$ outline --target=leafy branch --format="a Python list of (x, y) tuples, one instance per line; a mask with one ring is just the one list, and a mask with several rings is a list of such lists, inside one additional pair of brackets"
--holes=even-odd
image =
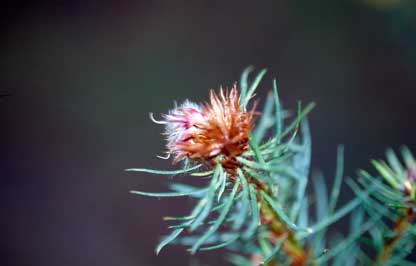
[[(168, 244), (181, 244), (187, 246), (191, 254), (223, 248), (230, 250), (229, 260), (236, 266), (275, 265), (303, 266), (310, 265), (416, 265), (406, 259), (415, 245), (416, 227), (414, 223), (416, 212), (416, 162), (407, 147), (402, 149), (403, 165), (393, 151), (387, 150), (387, 162), (375, 159), (372, 163), (377, 173), (373, 175), (361, 170), (356, 179), (349, 178), (346, 183), (356, 196), (342, 205), (337, 202), (342, 190), (344, 165), (344, 149), (341, 145), (337, 150), (336, 170), (332, 187), (328, 187), (322, 175), (310, 175), (311, 139), (307, 116), (316, 105), (312, 103), (304, 106), (299, 102), (295, 114), (283, 108), (279, 97), (277, 83), (274, 79), (262, 111), (252, 129), (252, 117), (256, 114), (251, 100), (267, 71), (262, 69), (250, 83), (249, 77), (254, 68), (250, 67), (242, 73), (239, 96), (235, 86), (231, 91), (210, 94), (211, 103), (202, 106), (187, 102), (163, 116), (166, 120), (154, 122), (166, 125), (168, 155), (176, 156), (175, 161), (184, 160), (184, 168), (172, 171), (135, 168), (126, 170), (148, 174), (169, 175), (187, 174), (197, 177), (209, 177), (204, 187), (195, 187), (180, 183), (171, 183), (169, 192), (155, 192), (130, 191), (135, 195), (155, 197), (190, 197), (195, 204), (188, 215), (173, 217), (165, 217), (171, 231), (159, 244), (156, 249), (157, 254)], [(349, 231), (344, 235), (331, 233), (331, 226), (343, 219), (349, 219)], [(308, 182), (311, 178), (313, 191), (309, 192)]]

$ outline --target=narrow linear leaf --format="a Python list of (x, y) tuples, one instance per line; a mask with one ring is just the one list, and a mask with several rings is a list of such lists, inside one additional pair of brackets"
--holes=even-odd
[(316, 259), (315, 261), (316, 265), (320, 265), (326, 262), (335, 256), (340, 252), (346, 249), (352, 244), (364, 233), (369, 230), (380, 217), (380, 216), (376, 218), (378, 219), (372, 219), (367, 222), (359, 228), (356, 232), (350, 235), (345, 239), (332, 248), (326, 253), (322, 256)]
[(366, 190), (368, 191), (364, 191), (359, 188), (358, 184), (351, 179), (347, 179), (346, 183), (348, 184), (348, 185), (353, 191), (358, 198), (360, 198), (363, 203), (364, 208), (367, 210), (368, 214), (372, 215), (376, 214), (380, 214), (386, 217), (395, 219), (395, 215), (387, 208), (383, 205), (374, 200), (372, 200), (371, 197), (366, 196), (371, 193), (377, 188), (373, 185)]
[(260, 170), (270, 171), (270, 167), (268, 165), (255, 162), (248, 160), (242, 157), (237, 157), (237, 161), (238, 161), (250, 168), (252, 168)]
[(236, 241), (239, 237), (239, 235), (237, 234), (233, 236), (228, 240), (226, 241), (225, 242), (214, 245), (202, 247), (197, 250), (201, 251), (208, 251), (222, 248), (231, 244)]
[(237, 230), (240, 229), (244, 222), (247, 214), (250, 203), (249, 200), (249, 188), (247, 180), (240, 168), (238, 168), (237, 171), (239, 177), (241, 181), (242, 186), (241, 209), (240, 209), (235, 221), (236, 221), (233, 226), (233, 230)]
[(156, 254), (158, 255), (163, 248), (164, 247), (174, 240), (183, 232), (184, 228), (180, 228), (180, 229), (173, 230), (170, 234), (161, 241), (156, 248)]
[(284, 238), (280, 238), (275, 244), (275, 245), (270, 253), (263, 259), (262, 264), (266, 264), (271, 260), (277, 255), (281, 248), (282, 243), (287, 239)]
[(282, 124), (283, 126), (281, 111), (281, 106), (278, 92), (278, 88), (276, 79), (274, 79), (273, 82), (273, 91), (275, 106), (275, 116), (276, 124), (275, 122), (276, 129), (277, 143), (280, 143), (282, 136)]
[(319, 174), (314, 177), (313, 182), (314, 193), (316, 200), (316, 216), (317, 220), (321, 220), (325, 218), (327, 216), (328, 210), (328, 202), (327, 187), (324, 180), (323, 175)]
[[(206, 188), (201, 188), (185, 184), (177, 183), (172, 183), (168, 185), (170, 189), (176, 192), (184, 193), (188, 193), (194, 191), (196, 192), (189, 195), (189, 196), (197, 198), (202, 198), (206, 193), (208, 189)], [(196, 191), (200, 191), (200, 193), (199, 193)]]
[(215, 170), (207, 192), (206, 195), (201, 201), (204, 206), (199, 214), (193, 222), (190, 227), (190, 231), (194, 231), (199, 225), (201, 225), (208, 216), (212, 209), (212, 207), (214, 200), (216, 189), (215, 191), (218, 181), (220, 174), (221, 176), (222, 169), (221, 164), (218, 164)]
[(266, 100), (259, 122), (258, 122), (253, 134), (253, 137), (257, 143), (260, 143), (269, 127), (270, 127), (271, 121), (271, 114), (273, 110), (273, 97), (269, 94)]
[[(311, 139), (308, 120), (306, 119), (301, 121), (302, 141), (302, 145), (304, 149), (301, 153), (297, 154), (295, 164), (296, 169), (292, 173), (300, 173), (293, 177), (298, 178), (298, 182), (299, 181), (296, 194), (296, 200), (293, 205), (290, 215), (291, 219), (294, 221), (296, 220), (300, 210), (302, 201), (305, 194), (308, 181), (309, 172), (311, 159)], [(288, 171), (291, 168), (287, 168)]]
[(381, 250), (383, 245), (384, 245), (383, 232), (377, 227), (375, 226), (369, 230), (369, 235), (371, 236), (372, 240), (372, 245), (374, 246), (375, 250)]
[(248, 77), (250, 73), (254, 70), (254, 67), (252, 66), (248, 66), (243, 72), (241, 77), (240, 86), (240, 102), (243, 103), (246, 97), (247, 92), (248, 88)]
[(212, 208), (212, 211), (216, 211), (221, 209), (225, 206), (226, 202), (222, 202), (224, 203), (221, 203), (216, 206)]
[(201, 177), (204, 176), (208, 176), (213, 174), (213, 172), (211, 169), (210, 171), (200, 172), (191, 173), (190, 175), (193, 176)]
[(177, 170), (170, 171), (168, 170), (158, 170), (142, 168), (133, 168), (125, 169), (125, 171), (129, 171), (140, 172), (155, 174), (164, 175), (173, 175), (185, 173), (195, 170), (201, 167), (202, 165), (199, 164), (199, 165), (194, 166), (189, 168)]
[(259, 84), (266, 73), (267, 71), (266, 69), (262, 69), (256, 77), (248, 90), (246, 95), (244, 96), (243, 101), (241, 104), (241, 107), (242, 105), (245, 109), (249, 101), (253, 95)]
[(309, 224), (309, 204), (308, 199), (306, 196), (302, 201), (302, 202), (299, 215), (298, 216), (298, 226), (302, 228), (307, 228)]
[(282, 138), (289, 134), (292, 130), (296, 128), (303, 118), (307, 116), (307, 114), (311, 112), (312, 110), (316, 105), (315, 103), (310, 103), (305, 107), (291, 124), (282, 132), (281, 137)]
[(393, 188), (397, 188), (398, 187), (398, 183), (395, 178), (394, 175), (394, 173), (380, 161), (372, 160), (372, 163), (373, 165), (381, 175)]
[(387, 149), (386, 153), (386, 157), (389, 164), (392, 168), (396, 174), (395, 176), (398, 182), (400, 183), (404, 181), (404, 171), (403, 167), (400, 162), (395, 153), (392, 149)]
[(204, 189), (191, 191), (185, 192), (166, 192), (156, 193), (150, 192), (134, 191), (130, 191), (130, 193), (144, 196), (155, 197), (178, 197), (194, 195), (200, 194), (206, 192), (207, 190), (205, 187)]
[(405, 164), (408, 169), (415, 165), (415, 160), (413, 156), (411, 151), (410, 151), (408, 147), (404, 146), (402, 148), (401, 146), (401, 151)]
[(223, 173), (220, 173), (219, 179), (220, 187), (219, 185), (219, 190), (217, 198), (217, 202), (220, 202), (222, 196), (225, 190), (227, 181), (226, 176), (227, 175), (226, 172), (221, 172)]
[(336, 170), (334, 182), (331, 192), (330, 200), (329, 205), (329, 211), (332, 213), (335, 209), (340, 192), (342, 181), (343, 174), (344, 170), (344, 148), (341, 144), (341, 146), (338, 146), (337, 153), (337, 157)]
[(271, 253), (272, 251), (272, 247), (268, 240), (267, 238), (266, 240), (266, 236), (260, 235), (257, 236), (257, 241), (262, 252), (264, 256)]
[(250, 137), (249, 140), (249, 145), (253, 151), (255, 156), (257, 160), (260, 164), (264, 164), (265, 166), (265, 161), (260, 151), (259, 147), (255, 141), (254, 141), (252, 137)]
[(352, 213), (350, 219), (350, 231), (354, 231), (355, 230), (361, 226), (364, 220), (364, 212), (363, 208), (359, 207), (360, 208), (356, 208)]
[(373, 186), (373, 185), (378, 188), (374, 191), (373, 195), (378, 196), (385, 199), (385, 201), (400, 202), (402, 201), (402, 195), (399, 191), (395, 189), (391, 189), (391, 187), (387, 184), (386, 184), (371, 176), (366, 173), (361, 172), (360, 174), (360, 178), (358, 180), (364, 187)]
[(196, 218), (193, 216), (187, 216), (179, 217), (171, 216), (167, 216), (163, 218), (163, 220), (168, 221), (179, 221), (190, 220)]
[(308, 233), (300, 233), (298, 238), (302, 238), (307, 236), (307, 235), (315, 233), (325, 228), (329, 225), (336, 222), (337, 221), (353, 210), (360, 205), (361, 201), (361, 199), (354, 199), (345, 205), (337, 211), (331, 216), (316, 224), (310, 228), (310, 232)]
[(250, 177), (254, 178), (262, 182), (269, 183), (267, 184), (273, 185), (274, 183), (273, 179), (268, 175), (263, 175), (259, 173), (257, 172), (259, 171), (254, 171), (250, 168), (246, 167), (242, 168), (248, 173)]
[[(198, 235), (193, 235), (191, 236), (184, 236), (180, 238), (175, 240), (172, 244), (179, 244), (187, 246), (191, 246), (197, 241), (200, 236)], [(219, 241), (222, 241), (223, 235), (213, 235), (213, 236), (209, 238), (206, 242), (207, 246), (209, 243), (210, 245), (215, 243)]]
[(224, 221), (226, 217), (229, 212), (234, 201), (234, 198), (237, 192), (240, 183), (238, 180), (235, 184), (229, 197), (227, 203), (217, 219), (213, 225), (201, 236), (196, 243), (192, 246), (191, 251), (192, 255), (193, 253), (194, 255), (199, 248), (210, 236), (216, 232)]
[(259, 210), (257, 202), (255, 189), (251, 185), (249, 188), (251, 212), (252, 219), (246, 230), (243, 234), (243, 239), (248, 239), (252, 237), (256, 230), (259, 224), (260, 218), (259, 214)]
[(299, 229), (289, 218), (277, 204), (268, 194), (262, 191), (261, 192), (261, 193), (263, 197), (275, 213), (288, 228), (294, 231), (299, 231)]

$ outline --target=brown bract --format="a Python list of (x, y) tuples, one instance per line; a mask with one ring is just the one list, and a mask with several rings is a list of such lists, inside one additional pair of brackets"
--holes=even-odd
[[(175, 155), (174, 161), (175, 163), (185, 158), (194, 161), (200, 162), (211, 168), (215, 167), (217, 159), (228, 173), (234, 174), (239, 164), (236, 158), (248, 149), (248, 145), (249, 135), (253, 127), (254, 108), (249, 111), (240, 110), (239, 94), (236, 85), (231, 89), (225, 91), (221, 89), (218, 95), (212, 90), (210, 92), (210, 102), (202, 105), (192, 105), (191, 110), (186, 106), (182, 106), (172, 111), (170, 115), (165, 116), (167, 125), (168, 144), (167, 145), (170, 153)], [(174, 128), (176, 132), (169, 132), (169, 128)], [(179, 120), (180, 125), (173, 125), (170, 123), (178, 123)], [(176, 137), (169, 137), (169, 134), (174, 134)]]

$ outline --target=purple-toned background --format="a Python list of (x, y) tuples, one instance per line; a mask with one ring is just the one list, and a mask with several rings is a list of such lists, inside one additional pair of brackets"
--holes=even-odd
[[(409, 1), (369, 0), (333, 1), (287, 0), (283, 1), (116, 1), (109, 2), (77, 1), (38, 1), (3, 4), (0, 10), (1, 34), (1, 92), (12, 95), (0, 98), (0, 266), (82, 266), (86, 265), (149, 266), (183, 266), (189, 264), (189, 256), (182, 247), (167, 247), (159, 257), (153, 254), (159, 236), (167, 232), (161, 216), (187, 213), (189, 204), (185, 199), (161, 200), (132, 196), (128, 190), (163, 191), (167, 181), (166, 177), (123, 172), (130, 167), (172, 168), (171, 163), (154, 158), (163, 151), (162, 128), (148, 120), (148, 112), (162, 113), (172, 107), (175, 100), (206, 100), (208, 89), (231, 84), (239, 79), (241, 71), (249, 64), (270, 69), (258, 95), (262, 98), (271, 87), (271, 79), (277, 75), (284, 106), (294, 108), (298, 99), (304, 102), (314, 101), (319, 105), (310, 117), (313, 136), (313, 169), (321, 169), (328, 177), (329, 183), (335, 166), (336, 144), (346, 145), (346, 174), (352, 176), (357, 168), (369, 168), (369, 158), (382, 157), (385, 147), (397, 148), (406, 143), (416, 152), (415, 101), (416, 97), (416, 7)], [(216, 251), (200, 255), (207, 265), (226, 265)], [(350, 197), (350, 192), (346, 189), (342, 199)]]

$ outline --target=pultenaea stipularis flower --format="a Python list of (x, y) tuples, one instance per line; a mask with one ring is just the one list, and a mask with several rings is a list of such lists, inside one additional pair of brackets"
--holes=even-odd
[(218, 95), (214, 90), (210, 90), (210, 99), (209, 103), (197, 104), (187, 101), (162, 116), (165, 120), (155, 122), (165, 124), (166, 129), (165, 133), (167, 141), (167, 154), (175, 156), (173, 162), (176, 163), (182, 160), (187, 160), (202, 163), (210, 168), (214, 168), (217, 161), (221, 163), (222, 167), (231, 174), (234, 174), (240, 163), (235, 159), (248, 149), (249, 136), (253, 127), (255, 110), (255, 105), (249, 112), (241, 109), (239, 95), (236, 84), (230, 90), (226, 89), (225, 91), (221, 88)]

